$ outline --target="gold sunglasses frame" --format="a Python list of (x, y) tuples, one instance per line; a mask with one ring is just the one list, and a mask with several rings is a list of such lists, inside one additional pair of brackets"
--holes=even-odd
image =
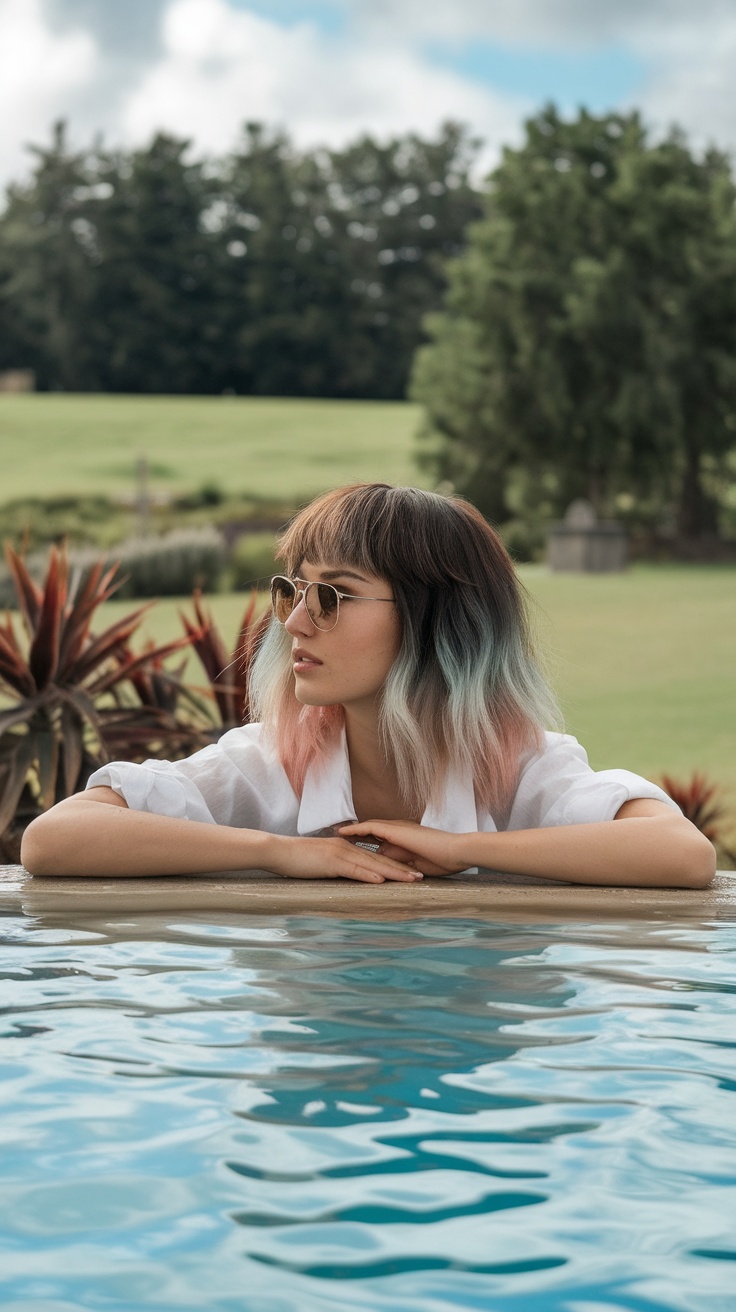
[[(345, 599), (354, 600), (379, 601), (395, 604), (395, 598), (383, 598), (359, 596), (340, 591), (332, 584), (317, 580), (305, 580), (282, 575), (277, 575), (272, 577), (270, 584), (271, 603), (273, 612), (278, 621), (283, 624), (286, 620), (281, 620), (277, 613), (274, 603), (274, 584), (278, 582), (287, 582), (294, 588), (294, 598), (289, 615), (294, 611), (299, 604), (299, 595), (304, 600), (305, 608), (310, 620), (319, 631), (330, 632), (335, 628), (339, 620), (340, 610), (340, 601)], [(322, 587), (329, 588), (335, 595), (337, 599), (335, 622), (326, 628), (315, 618), (310, 608), (308, 600), (309, 589)]]

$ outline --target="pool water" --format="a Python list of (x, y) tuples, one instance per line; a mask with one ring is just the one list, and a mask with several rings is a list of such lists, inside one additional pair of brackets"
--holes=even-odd
[(210, 1309), (214, 1312), (437, 1312), (441, 1310), (735, 1312), (736, 1300), (736, 925), (681, 922), (493, 924), (462, 920), (367, 923), (325, 918), (253, 918), (218, 913), (212, 920), (151, 915), (124, 921), (3, 918), (0, 928), (3, 1011), (0, 1098), (0, 1306), (7, 1312)]

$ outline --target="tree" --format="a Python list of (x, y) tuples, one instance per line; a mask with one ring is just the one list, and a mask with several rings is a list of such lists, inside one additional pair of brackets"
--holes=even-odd
[(226, 249), (236, 252), (232, 273), (240, 318), (232, 384), (236, 390), (275, 394), (389, 398), (402, 397), (425, 313), (438, 304), (445, 285), (444, 260), (461, 249), (467, 223), (481, 214), (480, 198), (468, 177), (477, 146), (458, 125), (446, 124), (433, 142), (411, 135), (380, 144), (367, 136), (341, 151), (296, 152), (284, 135), (270, 135), (259, 125), (251, 123), (231, 160), (221, 216), (222, 236)]
[(89, 180), (88, 158), (68, 148), (64, 123), (56, 123), (48, 148), (33, 147), (36, 165), (30, 182), (8, 188), (8, 203), (0, 225), (0, 322), (4, 328), (1, 351), (5, 367), (34, 367), (42, 388), (71, 389), (85, 370), (85, 343), (78, 330), (88, 320), (91, 291), (89, 258), (83, 237), (87, 227), (78, 198), (87, 191)]
[(380, 144), (367, 135), (342, 151), (331, 154), (332, 181), (328, 192), (333, 202), (332, 223), (342, 251), (341, 262), (350, 292), (349, 317), (358, 339), (346, 359), (352, 395), (368, 394), (387, 397), (403, 397), (414, 352), (421, 339), (424, 316), (439, 305), (446, 285), (446, 261), (462, 250), (468, 225), (482, 215), (482, 200), (469, 175), (480, 143), (457, 124), (446, 122), (433, 142), (412, 134)]
[(0, 223), (0, 331), (5, 328), (0, 360), (36, 367), (42, 388), (134, 392), (218, 392), (382, 398), (402, 397), (425, 313), (438, 305), (445, 283), (444, 260), (461, 249), (467, 223), (483, 211), (468, 174), (477, 146), (462, 128), (448, 123), (432, 141), (411, 134), (380, 145), (367, 136), (343, 151), (297, 151), (285, 136), (250, 123), (234, 153), (221, 159), (194, 159), (188, 141), (158, 133), (147, 147), (131, 152), (94, 148), (77, 154), (69, 149), (63, 125), (58, 125), (50, 147), (37, 150), (35, 172), (25, 185), (12, 187)]
[(130, 153), (98, 151), (95, 161), (95, 181), (87, 201), (88, 240), (94, 262), (93, 318), (86, 332), (92, 340), (93, 367), (84, 386), (102, 391), (192, 393), (222, 390), (228, 344), (223, 297), (223, 270), (231, 262), (202, 220), (221, 192), (218, 171), (189, 158), (189, 141), (158, 133), (147, 147)]
[(76, 153), (68, 148), (64, 123), (58, 123), (49, 148), (34, 148), (36, 167), (27, 183), (10, 187), (7, 207), (0, 221), (0, 315), (13, 324), (4, 352), (36, 368), (40, 386), (51, 390), (179, 392), (216, 390), (222, 344), (211, 330), (215, 295), (208, 276), (212, 242), (200, 225), (200, 215), (210, 202), (213, 186), (205, 177), (203, 166), (186, 162), (187, 142), (158, 134), (147, 148), (127, 155), (98, 148)]
[(705, 487), (708, 475), (733, 445), (736, 425), (736, 193), (726, 157), (713, 149), (697, 160), (678, 131), (651, 145), (637, 114), (594, 116), (582, 111), (575, 122), (564, 122), (551, 106), (528, 123), (525, 145), (508, 151), (490, 179), (485, 218), (472, 228), (465, 252), (453, 263), (444, 312), (428, 319), (431, 343), (418, 351), (412, 391), (430, 414), (423, 460), (434, 472), (468, 492), (492, 517), (502, 521), (514, 512), (547, 517), (559, 514), (573, 496), (587, 496), (601, 513), (614, 513), (625, 497), (647, 504), (653, 515), (675, 504), (679, 532), (690, 537), (715, 529), (715, 506)]

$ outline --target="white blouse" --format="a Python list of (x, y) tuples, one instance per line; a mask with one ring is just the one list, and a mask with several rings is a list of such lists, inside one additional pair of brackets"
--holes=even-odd
[[(250, 724), (226, 732), (219, 741), (180, 761), (149, 760), (142, 764), (113, 762), (93, 772), (86, 787), (106, 785), (122, 796), (131, 809), (191, 820), (259, 830), (289, 836), (316, 836), (338, 824), (356, 820), (345, 732), (329, 755), (308, 770), (301, 799), (297, 796), (260, 724)], [(625, 801), (634, 798), (652, 798), (680, 810), (661, 788), (628, 770), (592, 771), (584, 748), (570, 735), (547, 732), (544, 749), (525, 761), (508, 819), (500, 825), (475, 797), (471, 774), (449, 773), (440, 803), (426, 807), (421, 824), (451, 832), (493, 832), (500, 828), (515, 830), (611, 820)]]

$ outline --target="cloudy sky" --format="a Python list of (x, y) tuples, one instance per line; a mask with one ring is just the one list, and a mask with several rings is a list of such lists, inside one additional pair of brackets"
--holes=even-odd
[(712, 141), (736, 152), (736, 0), (441, 0), (123, 0), (0, 0), (0, 185), (28, 171), (27, 142), (46, 140), (53, 119), (66, 117), (75, 144), (87, 143), (100, 131), (111, 145), (145, 142), (158, 127), (191, 137), (204, 150), (223, 152), (235, 142), (239, 123), (253, 118), (286, 128), (298, 142), (340, 144), (367, 129), (380, 136), (411, 129), (429, 134), (448, 116), (468, 123), (487, 143), (484, 162), (492, 165), (502, 144), (518, 140), (523, 119), (549, 98), (568, 111), (583, 103), (595, 111), (637, 105), (655, 130), (679, 121), (698, 146)]

